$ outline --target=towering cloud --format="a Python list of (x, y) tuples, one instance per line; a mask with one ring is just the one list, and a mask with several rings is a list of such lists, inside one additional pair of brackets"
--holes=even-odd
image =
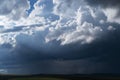
[[(31, 48), (38, 51), (38, 53), (42, 51), (53, 53), (55, 52), (50, 49), (53, 47), (57, 49), (59, 52), (59, 48), (64, 46), (73, 44), (78, 43), (79, 43), (81, 47), (82, 45), (94, 43), (97, 39), (101, 38), (102, 35), (105, 35), (103, 34), (108, 32), (107, 31), (112, 29), (115, 30), (114, 26), (108, 23), (109, 22), (113, 23), (115, 22), (119, 23), (119, 19), (114, 18), (116, 15), (118, 10), (117, 9), (113, 11), (115, 13), (112, 13), (108, 12), (113, 10), (113, 9), (98, 7), (92, 7), (87, 3), (94, 5), (99, 3), (102, 7), (102, 0), (100, 3), (99, 1), (92, 4), (91, 2), (82, 0), (75, 0), (77, 1), (71, 0), (61, 0), (63, 1), (57, 0), (39, 0), (34, 4), (34, 8), (31, 12), (29, 16), (25, 19), (24, 18), (17, 21), (11, 20), (10, 21), (7, 17), (3, 20), (1, 20), (2, 26), (4, 27), (1, 27), (1, 45), (7, 44), (11, 44), (12, 47), (15, 52), (19, 53), (19, 49), (22, 49), (22, 45), (26, 45), (27, 48)], [(9, 15), (16, 16), (21, 18), (23, 13), (25, 14), (25, 11), (28, 7), (29, 6), (28, 1), (24, 0), (25, 1), (20, 1), (18, 0), (16, 1), (12, 0), (14, 1), (10, 3), (14, 4), (10, 7), (6, 7), (4, 4), (1, 9), (1, 10), (5, 11), (3, 15), (1, 11), (1, 15), (7, 16)], [(21, 14), (17, 15), (17, 13), (13, 14), (12, 15), (12, 11), (18, 12), (20, 12), (15, 10), (20, 10), (21, 12)], [(5, 1), (0, 1), (3, 2), (5, 4), (10, 4)], [(110, 5), (113, 2), (109, 2)], [(6, 8), (6, 12), (5, 10), (2, 9)], [(5, 21), (6, 19), (7, 23), (5, 23)], [(111, 26), (112, 26), (112, 28), (108, 27)], [(19, 3), (19, 5), (15, 5)], [(102, 20), (102, 25), (101, 23)], [(51, 51), (46, 51), (49, 50)], [(106, 18), (107, 16), (107, 20)], [(57, 46), (56, 44), (57, 42)]]

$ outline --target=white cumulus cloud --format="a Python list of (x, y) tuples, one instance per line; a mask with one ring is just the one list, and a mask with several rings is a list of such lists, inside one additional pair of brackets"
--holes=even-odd
[[(108, 21), (113, 23), (112, 19), (114, 19), (114, 22), (119, 22), (120, 21), (115, 18), (114, 18), (117, 13), (117, 10), (109, 9), (104, 10), (99, 7), (94, 8), (94, 7), (89, 6), (84, 0), (39, 0), (34, 4), (34, 8), (31, 12), (29, 16), (25, 18), (22, 18), (26, 13), (25, 9), (26, 11), (29, 7), (29, 2), (26, 0), (12, 0), (9, 4), (9, 1), (8, 0), (2, 1), (0, 0), (1, 1), (0, 5), (1, 6), (0, 10), (3, 12), (0, 12), (0, 25), (2, 26), (0, 32), (0, 43), (1, 45), (10, 43), (14, 49), (12, 50), (19, 49), (18, 47), (22, 48), (23, 47), (19, 47), (24, 44), (31, 47), (35, 49), (35, 48), (39, 51), (47, 49), (51, 50), (52, 46), (56, 48), (57, 48), (55, 44), (56, 41), (60, 42), (59, 46), (63, 46), (75, 43), (79, 43), (80, 45), (87, 44), (91, 43), (98, 38), (100, 38), (102, 33), (103, 33), (105, 28), (104, 28), (100, 25), (106, 24), (106, 21), (104, 17), (106, 16)], [(14, 19), (20, 19), (16, 21)], [(110, 14), (111, 10), (113, 13)], [(108, 28), (111, 29), (111, 28), (112, 27)], [(9, 6), (4, 6), (7, 5)], [(47, 46), (49, 45), (50, 47)]]

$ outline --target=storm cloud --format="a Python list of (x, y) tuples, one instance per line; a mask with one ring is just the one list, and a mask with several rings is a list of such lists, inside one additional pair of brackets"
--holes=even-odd
[[(120, 30), (119, 25), (120, 27), (119, 4), (118, 0), (91, 0), (39, 0), (34, 3), (34, 5), (30, 5), (28, 0), (23, 0), (25, 1), (14, 0), (10, 2), (8, 0), (0, 2), (2, 3), (0, 10), (0, 62), (1, 66), (0, 73), (21, 73), (21, 69), (25, 68), (27, 70), (22, 70), (26, 73), (57, 73), (65, 74), (86, 73), (119, 73), (120, 69), (119, 58), (120, 36), (119, 34)], [(35, 7), (30, 12), (28, 16), (27, 12), (30, 7)], [(13, 6), (9, 7), (10, 3)], [(8, 4), (8, 7), (4, 6)], [(8, 64), (8, 67), (4, 66)], [(119, 67), (113, 67), (117, 65)]]

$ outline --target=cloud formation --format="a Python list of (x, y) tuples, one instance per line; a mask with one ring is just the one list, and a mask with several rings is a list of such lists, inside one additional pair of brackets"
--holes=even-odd
[(86, 0), (87, 3), (93, 6), (100, 7), (104, 10), (103, 11), (107, 17), (108, 22), (115, 22), (120, 24), (120, 8), (119, 10), (120, 5), (120, 1), (118, 0), (104, 0), (106, 1), (102, 0), (98, 1), (99, 0), (95, 0), (89, 1), (91, 0)]
[(0, 15), (5, 16), (6, 16), (15, 20), (19, 20), (18, 19), (26, 16), (25, 12), (27, 12), (25, 11), (29, 8), (29, 4), (27, 0), (11, 0), (13, 1), (5, 0), (6, 1), (0, 0)]
[[(102, 10), (102, 8), (99, 8), (95, 9), (95, 8), (88, 5), (85, 1), (81, 0), (73, 1), (74, 0), (67, 1), (69, 0), (58, 1), (60, 0), (49, 0), (49, 4), (48, 5), (48, 0), (39, 0), (41, 1), (37, 1), (34, 5), (34, 9), (26, 19), (24, 19), (24, 18), (17, 21), (7, 19), (7, 17), (4, 19), (9, 22), (7, 22), (6, 24), (4, 20), (1, 20), (1, 38), (1, 46), (4, 45), (9, 45), (13, 46), (9, 48), (15, 53), (21, 53), (18, 51), (21, 51), (26, 45), (26, 48), (24, 48), (23, 53), (26, 51), (30, 52), (28, 50), (29, 48), (34, 51), (33, 52), (31, 51), (33, 54), (35, 50), (38, 53), (44, 52), (47, 53), (54, 53), (58, 52), (66, 46), (73, 44), (79, 43), (80, 46), (85, 46), (83, 45), (94, 43), (94, 41), (95, 41), (101, 38), (102, 36), (103, 35), (111, 30), (117, 30), (113, 27), (112, 23), (114, 23), (115, 22), (111, 22), (111, 24), (107, 23), (106, 20), (105, 15), (106, 17), (110, 15), (109, 14), (109, 11), (108, 13)], [(26, 6), (28, 2), (29, 1), (19, 1), (22, 3), (19, 5), (24, 5), (24, 10), (20, 9), (24, 12), (25, 9), (27, 9)], [(55, 48), (56, 49), (55, 51), (51, 50), (51, 48)], [(106, 13), (109, 15), (106, 16), (105, 12)], [(110, 14), (114, 16), (116, 14)], [(14, 9), (13, 7), (11, 11)], [(17, 2), (14, 3), (17, 4)], [(9, 14), (11, 13), (6, 13)]]
[[(19, 63), (26, 61), (27, 62), (36, 60), (56, 60), (60, 59), (64, 61), (64, 60), (83, 59), (86, 61), (86, 59), (90, 58), (90, 60), (87, 64), (91, 62), (92, 63), (96, 63), (96, 59), (92, 61), (93, 57), (99, 57), (101, 61), (102, 57), (108, 58), (106, 56), (106, 55), (111, 58), (112, 53), (110, 52), (114, 51), (116, 52), (115, 57), (118, 55), (117, 48), (119, 47), (119, 43), (117, 44), (119, 37), (118, 33), (120, 28), (118, 27), (120, 23), (119, 13), (119, 9), (118, 7), (119, 5), (118, 0), (113, 1), (113, 0), (109, 1), (107, 0), (104, 2), (108, 5), (102, 4), (103, 0), (99, 1), (93, 0), (94, 2), (87, 0), (39, 0), (34, 4), (34, 8), (29, 15), (26, 16), (26, 12), (30, 7), (29, 1), (25, 0), (12, 0), (9, 4), (9, 1), (7, 0), (4, 1), (0, 0), (1, 7), (0, 8), (0, 54), (2, 55), (1, 59), (2, 62), (6, 61), (6, 59), (10, 61), (15, 61)], [(70, 64), (69, 61), (64, 63), (69, 63), (70, 69), (65, 73), (68, 73), (74, 65), (70, 65), (74, 63), (75, 62), (70, 61)], [(61, 65), (66, 68), (65, 64), (62, 64), (62, 62), (60, 62), (60, 66)], [(56, 66), (59, 68), (59, 61), (54, 67)], [(75, 65), (78, 66), (77, 63), (80, 61), (76, 61)], [(116, 6), (112, 5), (112, 2), (116, 4)], [(111, 60), (106, 60), (105, 64)], [(109, 46), (104, 46), (104, 44), (109, 45)], [(110, 65), (114, 64), (111, 61)], [(111, 45), (117, 46), (115, 48)], [(96, 64), (90, 64), (93, 66)], [(110, 53), (110, 57), (109, 54), (108, 53)], [(117, 38), (118, 40), (115, 39)]]
[(120, 1), (118, 0), (95, 0), (89, 1), (91, 0), (85, 0), (88, 2), (92, 5), (98, 6), (99, 5), (105, 7), (116, 7), (120, 6)]

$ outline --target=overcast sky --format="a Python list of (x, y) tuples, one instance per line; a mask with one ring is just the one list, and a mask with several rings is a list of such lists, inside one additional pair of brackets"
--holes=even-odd
[(0, 73), (20, 74), (24, 73), (25, 74), (45, 73), (46, 74), (74, 74), (78, 73), (82, 74), (103, 73), (120, 73), (120, 65), (119, 61), (120, 53), (120, 1), (118, 0), (0, 0)]

